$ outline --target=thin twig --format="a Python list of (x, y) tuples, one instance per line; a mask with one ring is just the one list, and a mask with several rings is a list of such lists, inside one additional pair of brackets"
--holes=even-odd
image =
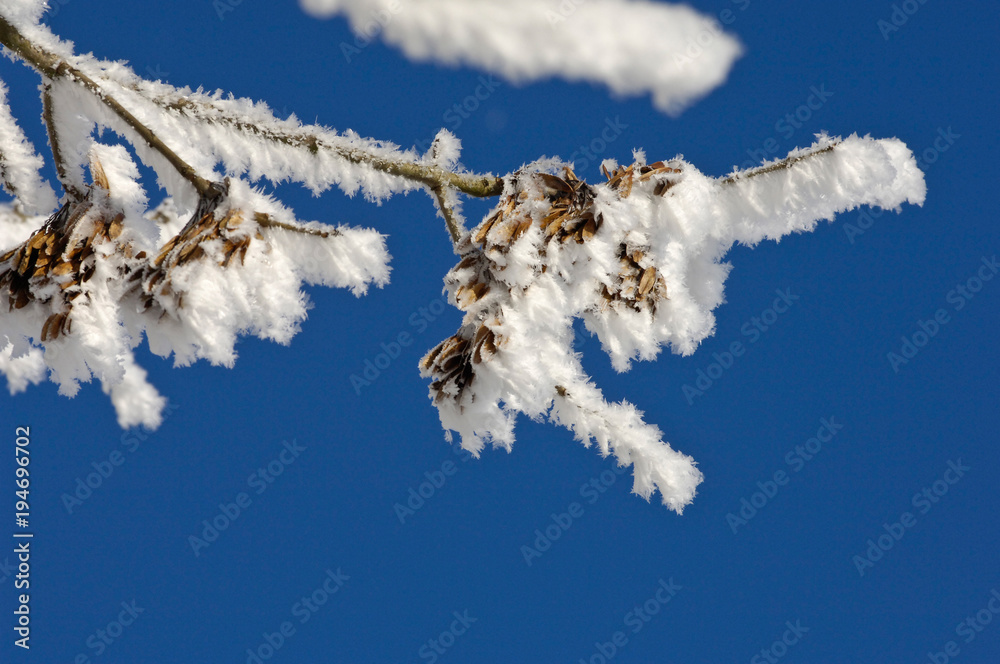
[[(432, 187), (442, 185), (451, 187), (473, 197), (491, 197), (501, 195), (504, 181), (496, 176), (452, 172), (437, 167), (415, 162), (386, 159), (360, 149), (333, 145), (310, 133), (303, 131), (283, 131), (279, 129), (263, 127), (228, 114), (226, 110), (188, 99), (169, 100), (162, 97), (150, 97), (138, 86), (131, 86), (133, 90), (160, 106), (205, 122), (224, 124), (235, 129), (264, 139), (298, 148), (303, 148), (314, 154), (322, 150), (332, 152), (352, 163), (370, 166), (374, 169)], [(214, 113), (211, 117), (199, 113), (201, 107), (210, 107)]]
[(444, 218), (448, 230), (454, 245), (457, 245), (461, 237), (461, 230), (455, 212), (447, 203), (444, 189), (440, 184), (429, 187), (432, 193)]
[(740, 180), (747, 179), (773, 172), (789, 168), (799, 162), (820, 154), (832, 151), (841, 142), (839, 141), (820, 149), (781, 160), (772, 164), (755, 168), (750, 170), (736, 173), (721, 180), (721, 184), (732, 184)]
[(160, 153), (197, 191), (201, 197), (211, 197), (216, 190), (210, 181), (198, 175), (195, 170), (175, 153), (152, 131), (88, 76), (57, 56), (38, 47), (27, 39), (8, 21), (0, 15), (0, 42), (22, 58), (37, 70), (51, 80), (63, 78), (79, 82), (107, 106), (137, 133), (153, 149)]
[(324, 238), (328, 238), (332, 235), (339, 235), (335, 228), (330, 231), (303, 227), (272, 219), (268, 214), (258, 212), (254, 216), (255, 221), (261, 226), (279, 228), (293, 232), (313, 235)]
[(42, 95), (43, 107), (43, 117), (47, 131), (51, 150), (54, 159), (57, 176), (64, 190), (75, 201), (83, 200), (85, 194), (70, 182), (64, 157), (62, 153), (59, 137), (54, 117), (53, 102), (50, 92), (50, 85), (46, 84)]

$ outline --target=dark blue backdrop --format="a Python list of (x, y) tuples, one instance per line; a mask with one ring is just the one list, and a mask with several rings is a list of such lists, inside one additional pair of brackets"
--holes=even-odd
[[(49, 383), (0, 400), (4, 435), (0, 479), (6, 519), (13, 519), (14, 426), (30, 425), (32, 436), (32, 650), (13, 648), (14, 580), (1, 569), (3, 662), (216, 662), (278, 662), (994, 662), (1000, 654), (1000, 570), (997, 566), (997, 331), (1000, 282), (984, 264), (1000, 252), (996, 198), (998, 11), (988, 2), (694, 2), (706, 14), (733, 11), (732, 30), (748, 47), (726, 84), (675, 120), (656, 113), (646, 99), (613, 100), (603, 89), (562, 83), (499, 87), (460, 123), (446, 113), (478, 87), (480, 72), (411, 64), (377, 42), (345, 62), (339, 44), (354, 41), (343, 20), (315, 21), (292, 4), (244, 0), (149, 2), (68, 0), (50, 18), (55, 32), (104, 58), (128, 60), (137, 71), (181, 85), (219, 87), (339, 128), (412, 146), (447, 125), (463, 140), (467, 167), (504, 173), (542, 155), (571, 156), (615, 119), (628, 126), (601, 156), (628, 160), (634, 146), (656, 159), (681, 154), (708, 174), (723, 175), (734, 165), (809, 144), (815, 131), (898, 136), (922, 156), (929, 190), (926, 205), (874, 217), (855, 210), (807, 235), (732, 251), (726, 303), (717, 310), (717, 332), (690, 358), (669, 355), (616, 375), (594, 339), (582, 344), (586, 365), (609, 398), (634, 401), (674, 446), (696, 458), (707, 479), (683, 517), (629, 494), (631, 480), (561, 429), (522, 421), (512, 454), (489, 450), (478, 460), (466, 460), (447, 445), (415, 364), (424, 351), (457, 329), (458, 311), (439, 306), (443, 274), (455, 260), (442, 224), (425, 196), (400, 197), (377, 207), (333, 192), (317, 200), (291, 185), (277, 192), (305, 218), (372, 226), (388, 234), (394, 269), (392, 284), (359, 300), (344, 291), (312, 289), (315, 309), (289, 348), (245, 339), (235, 370), (200, 365), (180, 370), (142, 350), (139, 356), (173, 409), (156, 433), (119, 431), (109, 402), (93, 384), (68, 401)], [(43, 146), (35, 75), (5, 59), (0, 68), (24, 127)], [(416, 339), (359, 396), (349, 379), (403, 331)], [(113, 470), (87, 498), (67, 508), (64, 497), (99, 469)], [(727, 368), (710, 366), (736, 340), (747, 350)], [(702, 370), (717, 377), (702, 395), (684, 398)], [(785, 314), (768, 314), (779, 288), (796, 298)], [(599, 180), (598, 163), (580, 164), (581, 175)], [(17, 563), (10, 544), (0, 556), (5, 568)], [(229, 525), (213, 539), (203, 521)], [(487, 209), (479, 202), (466, 206), (474, 219)]]

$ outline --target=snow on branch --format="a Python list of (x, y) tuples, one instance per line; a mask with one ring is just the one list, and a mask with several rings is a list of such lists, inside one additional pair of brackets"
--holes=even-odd
[[(400, 47), (410, 59), (474, 66), (519, 83), (555, 77), (603, 84), (619, 95), (652, 94), (654, 106), (673, 115), (723, 82), (736, 58), (741, 54), (741, 46), (712, 19), (684, 6), (637, 0), (416, 0), (301, 0), (303, 7), (317, 17), (345, 13), (354, 31), (366, 38), (379, 31), (386, 42)], [(345, 57), (357, 48), (344, 43)]]
[(44, 164), (43, 160), (36, 152), (11, 114), (7, 99), (8, 90), (5, 84), (0, 80), (0, 178), (5, 189), (30, 213), (48, 212), (56, 205), (56, 198), (51, 186), (41, 176), (39, 172)]
[[(38, 171), (40, 163), (11, 116), (5, 95), (0, 96), (0, 172), (18, 204), (0, 206), (0, 308), (0, 368), (14, 392), (48, 373), (64, 395), (73, 396), (81, 384), (97, 377), (117, 410), (120, 425), (157, 427), (165, 401), (146, 380), (146, 372), (135, 364), (132, 350), (145, 336), (152, 351), (183, 365), (201, 359), (227, 366), (234, 364), (236, 339), (245, 333), (287, 344), (305, 318), (308, 304), (302, 285), (306, 283), (348, 288), (358, 296), (389, 281), (389, 255), (382, 235), (372, 230), (307, 223), (251, 185), (259, 179), (300, 181), (317, 192), (336, 184), (349, 193), (362, 189), (373, 200), (418, 187), (489, 188), (488, 178), (465, 178), (464, 174), (444, 171), (439, 162), (358, 136), (274, 118), (265, 105), (143, 81), (124, 65), (72, 54), (72, 47), (36, 23), (38, 7), (21, 2), (0, 7), (0, 42), (42, 75), (43, 112), (58, 175), (66, 194), (60, 208), (48, 216), (31, 217), (29, 203), (48, 213), (57, 201)], [(154, 169), (169, 198), (152, 214), (135, 164), (124, 146), (98, 143), (92, 136), (95, 127), (109, 127), (130, 144), (138, 157)]]
[[(42, 25), (16, 23), (0, 7), (0, 42), (38, 71), (50, 82), (46, 94), (46, 115), (60, 116), (48, 125), (54, 145), (79, 145), (87, 141), (73, 140), (90, 135), (91, 123), (76, 127), (75, 136), (69, 140), (55, 131), (75, 124), (67, 115), (83, 116), (118, 133), (132, 144), (140, 159), (155, 169), (165, 190), (182, 203), (194, 205), (197, 196), (205, 196), (210, 183), (219, 179), (215, 166), (222, 165), (223, 175), (246, 178), (251, 181), (299, 182), (318, 194), (335, 185), (351, 196), (360, 190), (373, 202), (400, 192), (446, 186), (474, 196), (498, 195), (501, 184), (495, 177), (441, 169), (430, 157), (403, 150), (391, 143), (363, 138), (351, 131), (340, 133), (321, 126), (301, 124), (294, 116), (279, 120), (265, 104), (225, 95), (220, 91), (209, 93), (142, 79), (123, 63), (102, 61), (88, 55), (73, 55), (72, 45), (57, 38)], [(63, 150), (56, 157), (69, 189), (82, 192), (82, 166), (85, 150)]]
[[(629, 167), (605, 162), (606, 183), (588, 185), (557, 159), (540, 160), (502, 178), (465, 172), (458, 165), (461, 143), (443, 129), (427, 154), (288, 118), (279, 120), (264, 103), (143, 80), (123, 64), (78, 55), (37, 21), (44, 1), (10, 0), (0, 7), (0, 44), (42, 75), (43, 114), (56, 169), (65, 194), (57, 211), (54, 196), (39, 174), (40, 161), (14, 120), (0, 84), (0, 176), (16, 202), (0, 204), (0, 369), (13, 393), (49, 377), (67, 397), (96, 377), (113, 404), (121, 426), (158, 426), (165, 403), (132, 353), (145, 337), (151, 351), (183, 366), (199, 360), (232, 367), (241, 334), (288, 344), (307, 315), (306, 283), (345, 288), (358, 295), (389, 282), (389, 257), (384, 236), (373, 230), (306, 222), (256, 187), (261, 182), (299, 182), (318, 194), (333, 186), (375, 200), (419, 188), (432, 195), (461, 260), (444, 278), (450, 301), (466, 313), (459, 331), (426, 354), (420, 365), (446, 431), (459, 432), (464, 447), (477, 454), (489, 443), (510, 449), (519, 413), (565, 426), (583, 443), (634, 468), (634, 492), (648, 499), (657, 490), (668, 507), (679, 512), (690, 503), (702, 478), (692, 458), (672, 449), (632, 403), (608, 403), (572, 348), (576, 318), (598, 337), (617, 371), (628, 371), (633, 360), (653, 360), (664, 346), (688, 355), (712, 332), (730, 266), (722, 259), (733, 243), (751, 244), (813, 229), (819, 221), (864, 204), (890, 209), (925, 200), (924, 178), (908, 148), (896, 139), (818, 137), (814, 144), (777, 161), (721, 178), (707, 177), (681, 158), (647, 164), (640, 150)], [(701, 20), (691, 10), (636, 0), (591, 0), (547, 26), (553, 2), (417, 0), (386, 25), (386, 36), (412, 55), (476, 64), (524, 81), (551, 74), (604, 81), (620, 92), (652, 91), (655, 103), (669, 109), (720, 82), (738, 48), (721, 35), (689, 74), (668, 61)], [(95, 141), (94, 128), (115, 131), (154, 172), (167, 198), (152, 210), (127, 147)], [(501, 197), (493, 211), (470, 232), (463, 225), (460, 195)], [(379, 0), (308, 0), (312, 8), (346, 12), (357, 25), (369, 10), (393, 6)]]
[(614, 454), (620, 465), (635, 465), (635, 493), (647, 498), (658, 489), (665, 505), (679, 512), (692, 500), (702, 475), (691, 458), (672, 449), (631, 403), (608, 403), (586, 373), (572, 347), (574, 318), (580, 318), (598, 338), (618, 371), (627, 371), (633, 359), (654, 360), (664, 343), (680, 354), (689, 354), (715, 329), (713, 311), (723, 300), (723, 285), (732, 266), (720, 261), (735, 241), (747, 245), (813, 229), (818, 221), (866, 203), (896, 210), (904, 202), (922, 204), (925, 194), (924, 178), (909, 150), (897, 139), (877, 140), (852, 136), (843, 140), (820, 136), (812, 147), (793, 152), (784, 160), (719, 179), (708, 178), (681, 158), (646, 165), (643, 160), (607, 173), (608, 182), (593, 187), (576, 178), (569, 166), (550, 161), (533, 164), (508, 177), (501, 201), (488, 217), (462, 239), (462, 259), (445, 277), (449, 300), (466, 313), (460, 330), (428, 353), (421, 362), (423, 374), (432, 380), (430, 392), (446, 429), (459, 432), (464, 447), (477, 455), (487, 442), (509, 449), (514, 441), (514, 425), (518, 413), (564, 425), (588, 446), (595, 441), (602, 455)]

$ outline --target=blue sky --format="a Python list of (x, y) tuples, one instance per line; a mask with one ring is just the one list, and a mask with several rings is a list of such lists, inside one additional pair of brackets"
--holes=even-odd
[[(315, 199), (294, 185), (276, 192), (304, 218), (374, 227), (389, 235), (393, 283), (359, 300), (341, 290), (313, 289), (311, 317), (289, 347), (245, 339), (234, 370), (201, 364), (180, 370), (140, 349), (139, 360), (173, 406), (160, 430), (121, 432), (107, 398), (92, 384), (68, 401), (49, 383), (0, 400), (6, 443), (0, 474), (13, 513), (13, 427), (31, 425), (32, 483), (31, 653), (12, 647), (13, 578), (2, 578), (4, 662), (253, 662), (249, 652), (267, 662), (602, 662), (990, 662), (1000, 657), (1000, 536), (995, 509), (999, 282), (990, 263), (1000, 251), (996, 199), (997, 10), (986, 2), (694, 2), (708, 16), (731, 10), (730, 29), (747, 47), (727, 82), (676, 119), (655, 112), (646, 98), (615, 99), (598, 87), (560, 82), (496, 86), (466, 119), (449, 112), (482, 86), (481, 72), (412, 64), (377, 42), (346, 60), (339, 45), (354, 40), (343, 20), (315, 21), (291, 3), (231, 2), (222, 16), (209, 0), (170, 3), (69, 0), (49, 20), (55, 32), (103, 58), (128, 60), (138, 73), (264, 100), (279, 111), (405, 145), (429, 139), (444, 125), (463, 139), (465, 166), (504, 174), (544, 154), (572, 158), (611, 122), (623, 128), (600, 156), (628, 160), (635, 146), (655, 160), (681, 154), (708, 175), (811, 143), (814, 132), (900, 137), (926, 166), (928, 202), (895, 214), (854, 210), (806, 235), (731, 251), (726, 303), (717, 310), (717, 332), (691, 357), (665, 356), (617, 375), (593, 338), (581, 341), (585, 366), (610, 399), (634, 401), (674, 446), (695, 458), (707, 478), (682, 517), (630, 494), (631, 479), (557, 428), (522, 420), (512, 454), (491, 450), (471, 461), (448, 447), (416, 365), (421, 354), (458, 328), (459, 311), (441, 305), (442, 275), (455, 261), (445, 229), (425, 196), (398, 197), (378, 207), (334, 192)], [(0, 66), (15, 112), (37, 145), (43, 145), (35, 74), (4, 59)], [(404, 331), (414, 339), (360, 395), (349, 380)], [(64, 496), (103, 468), (100, 486), (69, 508)], [(229, 525), (195, 552), (208, 520)], [(576, 169), (591, 182), (600, 179), (596, 160)], [(478, 219), (489, 203), (469, 202), (468, 216)], [(691, 397), (700, 371), (715, 379)], [(745, 351), (730, 362), (724, 353), (740, 341)]]

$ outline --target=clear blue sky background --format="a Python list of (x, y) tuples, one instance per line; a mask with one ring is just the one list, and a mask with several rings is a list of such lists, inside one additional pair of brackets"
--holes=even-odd
[[(731, 30), (748, 48), (724, 85), (675, 120), (654, 112), (647, 99), (616, 100), (597, 87), (559, 82), (499, 88), (456, 128), (443, 114), (475, 91), (480, 72), (412, 64), (377, 42), (346, 63), (338, 44), (354, 40), (343, 20), (315, 21), (293, 4), (245, 0), (221, 19), (210, 1), (144, 2), (69, 0), (49, 21), (78, 47), (180, 85), (218, 87), (328, 125), (410, 145), (449, 125), (464, 142), (467, 167), (504, 173), (544, 154), (567, 157), (599, 135), (608, 117), (629, 125), (601, 156), (628, 160), (634, 146), (656, 159), (682, 154), (706, 173), (721, 176), (769, 144), (782, 155), (822, 131), (899, 137), (929, 160), (927, 204), (865, 222), (855, 210), (809, 234), (731, 251), (732, 271), (714, 335), (690, 358), (669, 355), (616, 375), (594, 339), (582, 344), (586, 365), (609, 398), (634, 401), (674, 446), (696, 458), (707, 479), (682, 517), (632, 495), (627, 474), (598, 495), (580, 488), (615, 467), (561, 429), (522, 420), (513, 453), (489, 450), (478, 460), (462, 461), (447, 445), (415, 363), (424, 352), (456, 329), (460, 313), (450, 309), (431, 320), (419, 312), (440, 298), (443, 273), (456, 261), (442, 225), (425, 196), (400, 197), (378, 207), (332, 192), (317, 200), (291, 185), (277, 192), (305, 218), (372, 226), (389, 235), (394, 268), (392, 285), (359, 300), (344, 291), (312, 289), (315, 309), (290, 347), (244, 339), (235, 370), (199, 365), (181, 370), (141, 349), (152, 380), (176, 407), (158, 432), (122, 435), (106, 397), (93, 384), (68, 401), (49, 383), (0, 400), (4, 435), (0, 474), (6, 527), (12, 533), (14, 426), (32, 426), (32, 651), (12, 648), (13, 579), (1, 580), (3, 661), (166, 663), (247, 662), (249, 648), (276, 662), (429, 662), (601, 662), (597, 644), (617, 662), (751, 662), (777, 658), (791, 662), (927, 662), (950, 647), (952, 662), (996, 662), (1000, 656), (1000, 616), (990, 612), (991, 590), (1000, 590), (997, 484), (997, 337), (1000, 279), (989, 280), (959, 311), (952, 290), (976, 276), (984, 258), (1000, 254), (996, 196), (998, 13), (993, 3), (927, 1), (885, 40), (876, 23), (893, 15), (892, 2), (694, 2), (710, 16), (732, 9)], [(35, 75), (4, 59), (0, 68), (24, 127), (43, 146)], [(371, 386), (356, 395), (349, 378), (402, 331), (416, 338)], [(188, 540), (243, 491), (251, 501), (230, 526), (196, 556)], [(691, 405), (681, 391), (736, 340), (747, 350)], [(887, 358), (942, 308), (949, 322), (896, 373)], [(61, 498), (117, 451), (124, 462), (69, 514)], [(402, 524), (394, 508), (451, 459), (457, 470)], [(522, 552), (575, 501), (583, 512), (529, 567)], [(293, 440), (305, 448), (261, 494), (247, 480)], [(755, 341), (741, 330), (772, 305), (779, 288), (799, 298)], [(296, 604), (322, 587), (328, 570), (349, 577), (315, 613)], [(777, 123), (807, 103), (815, 86), (833, 94), (790, 133)], [(843, 426), (809, 461), (797, 454), (825, 418)], [(143, 611), (98, 654), (100, 636), (132, 600)], [(902, 536), (860, 575), (858, 560), (887, 530)], [(438, 638), (456, 624), (453, 611), (476, 619), (462, 635)], [(730, 525), (745, 499), (763, 505), (743, 524)], [(294, 629), (273, 653), (265, 645), (287, 620)], [(938, 482), (935, 503), (912, 497)], [(593, 162), (578, 170), (592, 182), (601, 178)], [(649, 600), (649, 622), (629, 614)], [(986, 626), (955, 628), (976, 613)], [(860, 221), (869, 229), (850, 237), (845, 228)], [(429, 639), (451, 647), (435, 654)], [(467, 206), (478, 219), (486, 204)], [(15, 558), (4, 545), (0, 563)]]

